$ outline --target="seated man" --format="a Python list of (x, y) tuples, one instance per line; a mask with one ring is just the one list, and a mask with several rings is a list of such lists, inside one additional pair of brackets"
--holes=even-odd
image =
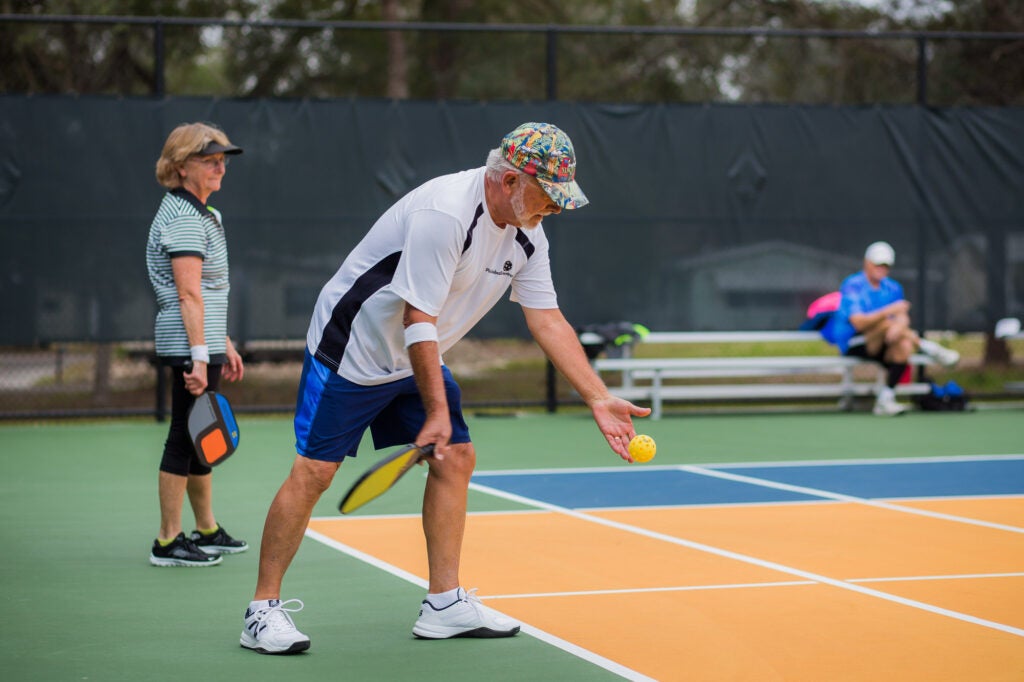
[(910, 303), (905, 299), (902, 286), (888, 276), (895, 257), (894, 250), (888, 243), (880, 241), (870, 245), (865, 252), (863, 270), (846, 278), (840, 287), (841, 299), (838, 309), (822, 330), (822, 335), (830, 342), (836, 344), (844, 355), (875, 360), (887, 369), (887, 386), (877, 397), (873, 414), (889, 416), (901, 415), (907, 408), (896, 402), (894, 389), (904, 373), (911, 355), (918, 350), (932, 357), (942, 365), (953, 366), (959, 361), (959, 353), (922, 338), (911, 328), (909, 315)]

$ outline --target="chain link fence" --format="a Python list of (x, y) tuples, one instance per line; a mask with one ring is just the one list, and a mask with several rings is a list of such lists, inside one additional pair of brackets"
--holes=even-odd
[[(44, 347), (0, 347), (0, 419), (21, 419), (114, 416), (137, 416), (165, 420), (170, 407), (169, 369), (157, 366), (151, 342), (50, 344)], [(512, 338), (488, 340), (466, 338), (446, 355), (446, 361), (460, 379), (465, 404), (472, 409), (542, 407), (551, 410), (580, 402), (567, 383), (555, 373), (537, 346), (529, 340)], [(304, 340), (253, 341), (240, 349), (245, 365), (245, 378), (239, 383), (222, 382), (220, 389), (240, 413), (292, 412), (302, 367)]]

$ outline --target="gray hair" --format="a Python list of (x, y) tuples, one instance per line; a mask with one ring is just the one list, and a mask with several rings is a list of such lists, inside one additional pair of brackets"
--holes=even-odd
[(524, 173), (520, 169), (515, 166), (505, 158), (501, 152), (500, 148), (495, 148), (489, 152), (486, 163), (486, 175), (492, 179), (499, 179), (505, 172), (510, 171), (518, 173)]

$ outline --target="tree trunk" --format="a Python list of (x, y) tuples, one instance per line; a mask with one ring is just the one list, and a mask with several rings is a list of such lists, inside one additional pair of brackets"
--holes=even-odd
[(95, 353), (93, 396), (93, 402), (97, 405), (105, 405), (109, 402), (111, 382), (111, 363), (114, 344), (102, 342), (96, 344)]
[(985, 366), (996, 365), (1004, 366), (1010, 364), (1011, 357), (1009, 347), (1005, 339), (995, 337), (992, 331), (986, 332), (986, 339), (983, 363)]
[[(408, 76), (408, 62), (404, 31), (387, 31), (388, 63), (386, 93), (387, 97), (395, 99), (407, 99), (409, 95)], [(384, 21), (399, 21), (398, 6), (398, 0), (383, 0), (382, 9)]]

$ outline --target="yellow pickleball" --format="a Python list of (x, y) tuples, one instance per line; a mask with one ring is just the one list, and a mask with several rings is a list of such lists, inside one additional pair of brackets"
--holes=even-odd
[(643, 463), (652, 460), (656, 453), (656, 445), (654, 440), (650, 436), (637, 434), (630, 442), (628, 446), (628, 452), (634, 461)]

